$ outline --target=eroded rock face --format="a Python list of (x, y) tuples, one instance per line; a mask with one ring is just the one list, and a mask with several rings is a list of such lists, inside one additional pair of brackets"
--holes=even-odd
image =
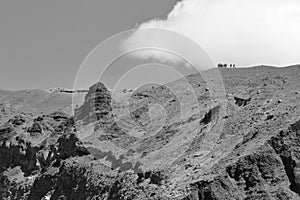
[(46, 115), (46, 116), (53, 119), (57, 121), (64, 120), (66, 120), (70, 118), (71, 117), (67, 114), (61, 111), (56, 111), (48, 115)]
[(29, 175), (35, 170), (39, 169), (38, 168), (36, 161), (37, 161), (36, 156), (37, 152), (39, 151), (39, 147), (32, 147), (31, 143), (23, 141), (24, 140), (20, 140), (19, 139), (18, 144), (12, 144), (14, 143), (4, 141), (0, 147), (0, 161), (1, 159), (0, 168), (0, 172), (2, 172), (9, 168), (13, 168), (17, 166), (21, 166), (22, 171), (28, 176)]
[(137, 174), (138, 176), (137, 183), (142, 183), (144, 180), (149, 179), (150, 179), (150, 184), (161, 185), (163, 180), (165, 179), (165, 178), (162, 172), (148, 171), (150, 172), (138, 173)]
[(9, 125), (10, 124), (6, 124), (1, 126), (0, 127), (0, 140), (1, 140), (11, 137), (13, 134), (14, 136), (14, 130), (13, 126)]
[(286, 131), (282, 131), (276, 136), (272, 137), (272, 138), (269, 142), (272, 147), (280, 158), (284, 167), (285, 172), (289, 180), (289, 188), (300, 196), (300, 165), (299, 167), (300, 161), (300, 146), (299, 148), (300, 140), (300, 121), (295, 122), (297, 123), (292, 124), (290, 128)]
[(5, 125), (1, 126), (0, 149), (0, 179), (1, 183), (0, 190), (0, 199), (27, 199), (36, 177), (46, 172), (50, 168), (59, 168), (64, 160), (72, 157), (88, 155), (90, 154), (82, 145), (74, 132), (68, 132), (73, 130), (74, 123), (74, 119), (63, 113), (58, 112), (47, 115), (44, 115), (31, 120), (35, 122), (27, 129), (27, 125), (23, 123), (15, 127), (13, 126), (15, 119), (19, 120), (19, 117), (15, 117), (8, 121)]
[(89, 88), (89, 91), (85, 98), (84, 104), (79, 108), (75, 110), (75, 120), (77, 121), (81, 120), (86, 124), (98, 121), (103, 121), (103, 122), (109, 119), (109, 113), (112, 111), (111, 102), (112, 101), (110, 92), (107, 89), (103, 83), (98, 82)]
[[(27, 153), (26, 140), (18, 144), (11, 139), (22, 130), (23, 125), (17, 126), (10, 124), (12, 131), (3, 130), (6, 140), (5, 147), (14, 147), (15, 154), (5, 158), (4, 172), (0, 177), (0, 199), (25, 199), (92, 199), (115, 200), (225, 200), (238, 199), (299, 200), (299, 165), (300, 161), (299, 136), (299, 95), (294, 92), (299, 90), (299, 76), (295, 75), (300, 68), (294, 68), (290, 73), (293, 78), (278, 77), (272, 73), (266, 73), (270, 78), (258, 71), (253, 72), (253, 77), (248, 79), (253, 69), (245, 69), (234, 75), (234, 71), (225, 71), (225, 83), (230, 94), (235, 94), (239, 91), (247, 97), (251, 97), (251, 101), (229, 101), (230, 106), (226, 113), (223, 112), (224, 104), (215, 99), (213, 105), (201, 91), (205, 91), (205, 86), (196, 90), (197, 98), (202, 104), (192, 113), (187, 113), (186, 117), (178, 120), (177, 104), (170, 94), (163, 96), (165, 89), (141, 91), (134, 97), (132, 113), (132, 121), (123, 119), (121, 126), (114, 122), (96, 132), (90, 140), (79, 141), (74, 130), (74, 119), (65, 117), (60, 113), (45, 115), (25, 122), (25, 137), (29, 135), (26, 131), (33, 123), (39, 123), (43, 128), (42, 136), (35, 138), (29, 148), (40, 148), (34, 153)], [(136, 138), (134, 134), (130, 135), (125, 127), (130, 127), (141, 118), (146, 120), (142, 125), (147, 125), (147, 115), (149, 110), (145, 105), (150, 99), (163, 104), (171, 111), (166, 124), (156, 133), (143, 138)], [(87, 123), (94, 122), (92, 115), (97, 116), (97, 111), (88, 103), (98, 99), (86, 96), (86, 114), (79, 107), (77, 116), (82, 116), (81, 120)], [(109, 109), (103, 104), (102, 99), (98, 103), (99, 119), (107, 119)], [(24, 161), (16, 165), (13, 160), (17, 157)], [(225, 127), (219, 127), (218, 120), (223, 120)], [(25, 175), (20, 183), (13, 180)], [(83, 144), (94, 148), (88, 148), (92, 155), (84, 148)], [(272, 117), (267, 118), (266, 113), (272, 113)], [(92, 126), (86, 126), (87, 129), (94, 130)], [(175, 86), (181, 86), (180, 82), (176, 82)], [(192, 103), (190, 109), (197, 108)], [(285, 69), (279, 73), (287, 73)]]
[(219, 105), (209, 110), (205, 115), (201, 121), (202, 124), (206, 125), (212, 121), (212, 120), (218, 116), (218, 113), (220, 109), (220, 106)]
[(210, 199), (214, 200), (227, 199), (300, 199), (300, 186), (299, 149), (300, 136), (299, 132), (300, 128), (300, 121), (295, 122), (287, 130), (283, 130), (269, 140), (255, 152), (252, 154), (242, 157), (235, 162), (227, 166), (225, 171), (220, 175), (208, 181), (200, 181), (192, 184), (193, 192), (183, 200), (194, 200), (199, 199), (203, 200)]
[(19, 126), (25, 123), (26, 122), (26, 118), (22, 115), (16, 115), (16, 116), (9, 120), (8, 123), (13, 125), (15, 126)]
[(234, 97), (235, 103), (236, 105), (241, 107), (244, 106), (248, 105), (251, 100), (251, 98), (246, 99), (238, 97)]
[(34, 123), (33, 124), (28, 130), (29, 133), (42, 133), (42, 129), (43, 130), (41, 125), (39, 124), (41, 123), (36, 122)]
[(35, 200), (39, 200), (48, 196), (52, 199), (99, 199), (116, 200), (141, 199), (139, 196), (146, 195), (145, 188), (137, 185), (136, 181), (137, 177), (135, 174), (129, 173), (118, 174), (102, 165), (95, 163), (90, 159), (86, 157), (82, 157), (80, 158), (71, 158), (65, 161), (59, 169), (54, 171), (48, 172), (37, 178), (32, 188), (29, 199)]
[(82, 142), (78, 139), (74, 133), (71, 134), (65, 135), (64, 135), (58, 139), (58, 147), (57, 151), (58, 155), (59, 158), (64, 159), (71, 157), (78, 156), (88, 155), (89, 153), (86, 148), (82, 145)]
[[(31, 128), (29, 128), (30, 132), (34, 133), (34, 126), (38, 126), (40, 125), (42, 130), (45, 131), (49, 131), (53, 133), (54, 134), (59, 134), (67, 132), (72, 132), (73, 127), (74, 123), (74, 117), (70, 116), (67, 114), (61, 111), (56, 111), (47, 115), (40, 116), (36, 118), (33, 120), (34, 122)], [(41, 133), (39, 130), (38, 133)]]

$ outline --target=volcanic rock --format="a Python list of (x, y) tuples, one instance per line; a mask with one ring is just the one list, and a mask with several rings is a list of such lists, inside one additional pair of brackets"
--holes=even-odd
[(57, 121), (61, 120), (65, 120), (71, 117), (67, 114), (61, 111), (56, 111), (48, 115), (46, 115), (46, 116), (53, 119)]
[(25, 123), (26, 122), (26, 118), (22, 115), (17, 115), (15, 116), (7, 122), (15, 126), (19, 126)]
[[(44, 133), (37, 137), (32, 137), (25, 130), (34, 120), (26, 118), (25, 124), (17, 126), (6, 124), (14, 130), (3, 129), (2, 133), (7, 137), (1, 138), (0, 159), (0, 199), (36, 200), (45, 199), (59, 199), (148, 200), (240, 200), (244, 199), (293, 200), (300, 200), (300, 146), (300, 125), (299, 116), (300, 112), (299, 95), (295, 95), (295, 91), (299, 91), (300, 66), (293, 66), (285, 68), (260, 67), (238, 69), (214, 69), (205, 73), (214, 75), (220, 73), (223, 80), (217, 79), (213, 76), (208, 79), (209, 85), (196, 73), (185, 77), (194, 88), (194, 96), (184, 86), (186, 79), (180, 79), (161, 87), (141, 88), (131, 96), (128, 114), (124, 95), (128, 97), (132, 93), (120, 93), (117, 99), (116, 111), (122, 114), (119, 121), (115, 121), (105, 128), (95, 129), (94, 122), (107, 123), (111, 113), (109, 91), (103, 89), (104, 85), (97, 83), (90, 91), (83, 106), (76, 110), (76, 122), (85, 122), (76, 124), (72, 118), (65, 118), (63, 114), (45, 115), (35, 118), (34, 123), (40, 123)], [(220, 91), (220, 81), (226, 87), (225, 92)], [(159, 104), (164, 112), (159, 112), (159, 106), (152, 108), (153, 104)], [(76, 138), (81, 134), (88, 133), (86, 137)], [(98, 98), (92, 95), (98, 91)], [(209, 87), (209, 92), (204, 92)]]
[(29, 133), (42, 133), (43, 128), (42, 127), (40, 123), (36, 122), (32, 124), (32, 125), (28, 130)]
[(0, 126), (0, 140), (3, 140), (9, 138), (14, 135), (14, 130), (13, 126), (9, 125), (10, 124), (7, 124)]
[(85, 100), (82, 106), (75, 110), (75, 121), (77, 121), (81, 120), (86, 124), (87, 124), (98, 121), (104, 122), (110, 118), (109, 115), (112, 109), (111, 104), (112, 100), (111, 95), (107, 88), (105, 87), (103, 83), (98, 82), (89, 88), (89, 91), (85, 97)]

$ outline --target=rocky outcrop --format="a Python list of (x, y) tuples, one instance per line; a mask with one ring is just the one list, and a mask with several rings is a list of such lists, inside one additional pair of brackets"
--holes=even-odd
[(56, 111), (52, 113), (45, 116), (51, 118), (57, 121), (66, 120), (70, 118), (71, 117), (67, 114), (61, 111)]
[(146, 171), (148, 172), (141, 173), (137, 173), (138, 177), (137, 182), (138, 184), (143, 182), (144, 180), (149, 179), (150, 179), (150, 184), (162, 185), (162, 181), (166, 178), (164, 174), (162, 172), (158, 171)]
[(58, 145), (57, 150), (58, 158), (61, 159), (65, 159), (70, 157), (87, 155), (90, 154), (88, 150), (83, 146), (82, 142), (78, 139), (74, 133), (70, 134), (64, 135), (57, 140)]
[(136, 172), (134, 173), (139, 173), (143, 171), (139, 168), (141, 164), (142, 163), (137, 162), (137, 163), (126, 162), (125, 156), (124, 155), (120, 155), (119, 158), (115, 158), (117, 157), (110, 151), (108, 152), (104, 152), (100, 150), (95, 148), (90, 147), (89, 146), (88, 151), (93, 154), (93, 156), (97, 159), (104, 159), (108, 162), (110, 162), (111, 169), (120, 171), (121, 172), (129, 171), (130, 170)]
[(28, 130), (28, 132), (33, 134), (36, 133), (40, 133), (38, 134), (42, 133), (42, 129), (43, 130), (41, 125), (39, 124), (41, 123), (36, 122), (32, 124), (32, 125)]
[(207, 112), (204, 116), (202, 120), (201, 119), (200, 123), (206, 125), (212, 121), (212, 120), (217, 118), (218, 116), (219, 111), (221, 107), (219, 105), (215, 107), (214, 107)]
[(300, 185), (300, 179), (299, 156), (300, 149), (299, 145), (300, 141), (300, 120), (290, 125), (288, 129), (279, 131), (277, 135), (273, 137), (269, 140), (255, 152), (246, 156), (240, 158), (235, 162), (228, 165), (223, 173), (218, 171), (219, 174), (212, 179), (195, 182), (191, 186), (193, 192), (183, 200), (204, 200), (209, 199), (214, 200), (237, 199), (300, 199), (300, 195), (299, 191)]
[(248, 105), (251, 100), (251, 98), (246, 99), (238, 97), (234, 97), (235, 103), (236, 105), (241, 107), (244, 106)]
[(7, 124), (0, 126), (0, 141), (11, 137), (15, 134), (15, 130), (14, 127), (8, 124)]
[(289, 188), (300, 196), (300, 146), (299, 148), (300, 140), (300, 121), (295, 122), (297, 123), (292, 124), (288, 130), (286, 131), (282, 131), (276, 136), (272, 137), (272, 138), (269, 142), (272, 147), (280, 158), (284, 167), (284, 169), (289, 180)]
[(60, 170), (50, 170), (39, 177), (36, 180), (32, 187), (32, 189), (28, 199), (39, 200), (46, 197), (53, 199), (101, 199), (118, 200), (135, 199), (138, 195), (143, 193), (142, 187), (138, 188), (135, 175), (131, 173), (127, 173), (117, 174), (101, 164), (94, 163), (89, 157), (82, 157), (78, 158), (71, 158), (65, 161), (59, 169)]
[(65, 120), (64, 120), (59, 124), (57, 128), (58, 130), (59, 131), (64, 133), (68, 132), (72, 132), (74, 127), (75, 121), (74, 122), (74, 118), (73, 116), (69, 118)]
[(14, 126), (18, 126), (22, 125), (26, 122), (26, 118), (22, 115), (17, 115), (15, 116), (8, 121), (8, 124), (12, 124)]
[(82, 121), (86, 124), (98, 121), (103, 122), (110, 119), (109, 115), (112, 109), (111, 104), (112, 98), (111, 100), (111, 95), (107, 88), (105, 87), (103, 83), (98, 82), (89, 88), (89, 91), (85, 97), (85, 100), (83, 105), (77, 109), (75, 111), (75, 120), (78, 121)]
[(10, 180), (9, 177), (5, 176), (0, 176), (0, 199), (3, 200), (9, 200), (13, 199), (14, 200), (23, 200), (28, 199), (28, 196), (30, 192), (32, 186), (32, 182), (31, 180), (26, 182), (27, 181), (22, 182), (18, 182)]
[[(35, 124), (39, 124), (44, 131), (49, 131), (53, 133), (54, 134), (59, 134), (67, 132), (72, 132), (74, 127), (74, 117), (72, 117), (65, 113), (60, 111), (56, 111), (52, 113), (47, 115), (40, 116), (34, 119), (33, 121), (34, 121), (33, 125)], [(28, 131), (33, 133), (35, 129), (31, 130), (30, 131), (31, 127)]]
[[(103, 178), (99, 176), (92, 171), (91, 159), (86, 157), (82, 158), (74, 158), (67, 160), (58, 168), (52, 168), (47, 171), (37, 178), (34, 183), (30, 194), (28, 199), (34, 199), (38, 200), (49, 196), (53, 199), (86, 199), (90, 196), (100, 195), (104, 192), (100, 189), (102, 187), (107, 190), (105, 183)], [(95, 183), (89, 182), (90, 181), (95, 181)], [(96, 180), (97, 177), (100, 180)]]
[[(27, 199), (34, 181), (36, 177), (38, 177), (48, 171), (49, 168), (58, 168), (64, 160), (72, 157), (88, 155), (90, 154), (72, 131), (74, 124), (74, 119), (61, 112), (55, 112), (48, 115), (39, 116), (33, 120), (33, 124), (28, 128), (26, 123), (17, 116), (8, 121), (5, 125), (1, 126), (0, 143), (0, 178), (1, 182), (0, 191), (0, 199)], [(15, 180), (17, 177), (18, 181)]]
[(26, 176), (30, 175), (34, 170), (39, 170), (41, 165), (41, 167), (46, 168), (50, 166), (51, 164), (59, 162), (70, 157), (88, 155), (89, 153), (86, 148), (84, 148), (78, 138), (73, 134), (67, 134), (58, 138), (57, 145), (50, 145), (48, 149), (44, 149), (44, 146), (32, 146), (32, 144), (22, 139), (18, 139), (16, 144), (8, 141), (4, 141), (0, 147), (0, 157), (1, 161), (0, 166), (0, 172), (2, 172), (9, 168), (13, 168), (20, 165), (22, 170)]
[(38, 169), (37, 162), (37, 152), (41, 149), (38, 147), (33, 147), (30, 142), (26, 142), (23, 140), (19, 140), (18, 139), (17, 144), (12, 143), (8, 141), (3, 141), (1, 146), (0, 147), (0, 161), (1, 159), (0, 168), (0, 173), (4, 171), (9, 168), (13, 168), (17, 166), (20, 166), (25, 175), (25, 176), (29, 176), (33, 171)]

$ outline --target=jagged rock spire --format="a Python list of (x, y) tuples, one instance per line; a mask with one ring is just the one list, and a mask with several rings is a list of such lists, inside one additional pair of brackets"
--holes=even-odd
[(110, 119), (110, 113), (112, 110), (111, 102), (112, 102), (111, 94), (102, 82), (98, 82), (89, 88), (89, 91), (85, 97), (85, 100), (82, 106), (75, 110), (75, 120), (81, 120), (86, 124), (98, 121), (104, 122)]

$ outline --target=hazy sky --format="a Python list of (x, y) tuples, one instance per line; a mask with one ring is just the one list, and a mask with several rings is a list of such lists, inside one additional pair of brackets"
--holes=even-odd
[(112, 35), (128, 29), (132, 28), (138, 24), (151, 19), (165, 17), (167, 13), (171, 11), (176, 1), (177, 0), (69, 0), (53, 0), (49, 1), (39, 0), (0, 0), (0, 88), (5, 89), (13, 89), (63, 87), (71, 88), (77, 71), (85, 56), (99, 43)]
[[(120, 32), (133, 28), (138, 28), (126, 38), (122, 36), (120, 44), (114, 44), (121, 52), (125, 53), (133, 49), (148, 46), (161, 47), (176, 51), (180, 46), (181, 52), (191, 52), (191, 55), (183, 55), (202, 59), (203, 64), (203, 58), (187, 44), (185, 39), (179, 40), (177, 34), (165, 35), (164, 31), (159, 33), (143, 32), (144, 28), (160, 28), (164, 30), (170, 30), (187, 37), (205, 51), (212, 60), (213, 64), (220, 62), (234, 63), (238, 66), (248, 66), (260, 64), (283, 66), (300, 63), (300, 0), (185, 0), (181, 1), (173, 0), (85, 0), (53, 0), (49, 1), (33, 0), (0, 0), (0, 88), (9, 89), (42, 88), (61, 87), (72, 88), (76, 74), (83, 60), (95, 46), (109, 37)], [(142, 51), (138, 53), (129, 55), (127, 60), (123, 59), (124, 63), (131, 63), (130, 59), (145, 60), (139, 64), (145, 64), (149, 61), (161, 60), (160, 64), (177, 67), (179, 66), (190, 67), (173, 56), (161, 51)], [(105, 53), (110, 54), (113, 50), (109, 47), (103, 51), (97, 51), (86, 63), (85, 69), (91, 66), (102, 68), (103, 57)], [(150, 76), (164, 81), (164, 73), (167, 81), (174, 77), (167, 77), (166, 68), (162, 69), (160, 76), (155, 76), (159, 65), (152, 67), (148, 65), (141, 65), (149, 68), (144, 70), (148, 74), (147, 81)], [(99, 74), (91, 70), (93, 74), (84, 74), (82, 69), (82, 82), (86, 82), (85, 86), (95, 81)], [(128, 76), (128, 80), (133, 79), (137, 73), (143, 74), (140, 67), (137, 71)], [(122, 67), (122, 63), (116, 63), (114, 68), (116, 73)], [(161, 35), (163, 39), (157, 40)], [(150, 72), (151, 67), (155, 70)], [(137, 77), (142, 81), (142, 77)]]

